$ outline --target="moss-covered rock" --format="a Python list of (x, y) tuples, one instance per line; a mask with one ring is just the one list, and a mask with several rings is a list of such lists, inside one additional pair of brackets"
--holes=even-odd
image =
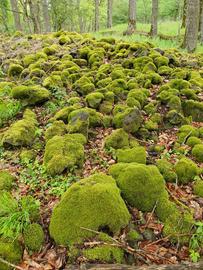
[(27, 150), (28, 149), (25, 149), (21, 151), (20, 156), (20, 161), (23, 163), (25, 163), (35, 160), (35, 159), (37, 155), (38, 154), (34, 151), (36, 150), (31, 149)]
[(55, 121), (49, 126), (45, 132), (45, 140), (47, 141), (52, 138), (56, 135), (62, 136), (66, 134), (67, 133), (67, 129), (66, 126), (63, 121), (59, 120), (61, 121)]
[[(22, 256), (22, 249), (20, 245), (17, 241), (10, 241), (6, 239), (1, 238), (0, 241), (0, 257), (5, 260), (12, 264), (18, 265), (17, 264), (21, 262)], [(0, 269), (3, 270), (10, 270), (13, 268), (8, 265), (4, 263), (0, 262)]]
[(75, 110), (80, 108), (80, 105), (77, 104), (77, 105), (68, 106), (61, 109), (57, 112), (56, 113), (53, 118), (50, 119), (50, 122), (58, 120), (62, 120), (64, 123), (68, 123), (68, 118), (70, 113)]
[(191, 137), (199, 137), (199, 133), (198, 129), (190, 125), (184, 125), (180, 127), (178, 134), (178, 142), (183, 143), (185, 143), (188, 138)]
[(46, 77), (43, 82), (43, 86), (48, 89), (52, 91), (54, 91), (56, 89), (63, 88), (63, 82), (60, 75), (52, 75), (47, 77)]
[(85, 99), (89, 107), (96, 109), (97, 109), (104, 98), (104, 95), (102, 93), (96, 92), (95, 93), (91, 93), (87, 95)]
[(159, 170), (165, 180), (165, 181), (170, 182), (176, 182), (177, 180), (177, 176), (175, 172), (172, 164), (168, 161), (166, 160), (168, 159), (158, 159), (156, 163)]
[(118, 130), (114, 130), (110, 135), (105, 138), (105, 147), (108, 148), (112, 148), (116, 149), (127, 148), (129, 147), (129, 137), (128, 133), (127, 133), (122, 129), (116, 129)]
[(203, 118), (203, 103), (198, 101), (191, 100), (187, 100), (183, 103), (183, 107), (184, 115), (187, 116), (192, 116), (193, 121), (201, 122)]
[(192, 136), (188, 138), (186, 144), (191, 147), (193, 147), (197, 144), (201, 144), (202, 143), (201, 139), (194, 136)]
[(67, 134), (63, 136), (55, 136), (49, 140), (48, 141), (45, 148), (45, 152), (43, 162), (46, 168), (48, 174), (53, 175), (61, 174), (65, 169), (72, 169), (76, 167), (80, 167), (83, 165), (84, 157), (84, 148), (83, 146), (86, 142), (86, 138), (81, 134)]
[(26, 105), (31, 105), (40, 104), (46, 101), (50, 98), (50, 92), (46, 89), (37, 85), (31, 86), (25, 86), (21, 85), (23, 86), (18, 86), (13, 88), (11, 92), (12, 97), (16, 99), (22, 100)]
[(95, 89), (95, 87), (91, 80), (87, 77), (81, 77), (80, 79), (76, 81), (73, 85), (73, 90), (74, 90), (83, 96), (85, 96), (90, 93), (94, 91)]
[(11, 77), (20, 76), (21, 72), (22, 74), (23, 68), (21, 65), (17, 64), (11, 64), (9, 67), (8, 71), (8, 75)]
[(1, 170), (0, 173), (0, 190), (7, 190), (7, 191), (11, 190), (13, 183), (15, 179), (15, 177), (9, 173), (9, 172), (5, 170)]
[(178, 183), (181, 184), (187, 184), (189, 182), (193, 181), (195, 177), (198, 173), (198, 168), (196, 164), (191, 160), (185, 157), (183, 158), (182, 158), (176, 163), (174, 168), (176, 173), (178, 177)]
[(85, 229), (85, 228), (97, 231), (107, 230), (113, 234), (119, 233), (120, 229), (126, 226), (128, 223), (130, 216), (124, 202), (120, 196), (120, 192), (116, 185), (115, 180), (112, 178), (103, 174), (95, 174), (72, 185), (66, 192), (59, 203), (54, 209), (52, 215), (49, 229), (51, 237), (55, 240), (56, 243), (65, 245), (65, 246), (80, 242), (85, 239), (94, 235), (94, 233)]
[(193, 190), (194, 190), (194, 194), (200, 197), (203, 197), (203, 181), (202, 180), (198, 180), (194, 183)]
[(192, 154), (198, 162), (203, 162), (203, 144), (197, 144), (193, 147), (192, 152)]
[(184, 123), (185, 122), (185, 118), (184, 117), (181, 113), (176, 110), (170, 110), (166, 115), (165, 120), (171, 125), (178, 125), (178, 126)]
[(80, 109), (82, 110), (77, 110), (72, 112), (69, 117), (69, 120), (67, 128), (68, 133), (80, 133), (84, 135), (86, 137), (88, 137), (88, 130), (90, 122), (90, 117), (88, 111), (84, 110)]
[(22, 120), (19, 120), (10, 126), (10, 128), (3, 133), (2, 136), (1, 143), (4, 147), (11, 146), (28, 146), (32, 144), (33, 143), (36, 136), (37, 122), (35, 113), (34, 113), (28, 109), (27, 109), (24, 114)]
[(167, 57), (163, 56), (158, 56), (160, 57), (156, 57), (154, 60), (154, 62), (158, 69), (159, 68), (162, 66), (168, 66), (169, 62), (169, 59)]
[(129, 163), (133, 162), (137, 163), (146, 164), (146, 152), (145, 148), (141, 146), (137, 146), (130, 149), (118, 149), (116, 153), (117, 160), (118, 162)]
[(33, 223), (29, 225), (28, 225), (26, 229), (24, 230), (23, 235), (24, 243), (26, 247), (29, 251), (38, 252), (41, 248), (44, 242), (45, 237), (44, 234), (42, 227), (38, 224), (37, 223)]

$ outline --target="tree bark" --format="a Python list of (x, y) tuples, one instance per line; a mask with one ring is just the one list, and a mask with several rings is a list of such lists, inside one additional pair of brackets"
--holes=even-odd
[(44, 25), (44, 29), (46, 33), (51, 32), (51, 26), (49, 13), (48, 4), (47, 0), (43, 0), (42, 6), (43, 10)]
[(198, 38), (198, 34), (200, 14), (200, 0), (187, 0), (187, 7), (186, 22), (186, 26), (185, 35), (182, 47), (187, 49), (189, 53), (190, 52), (194, 52), (196, 50)]
[(200, 41), (202, 45), (203, 43), (203, 0), (200, 0), (200, 18), (199, 22), (200, 26), (199, 24), (200, 37)]
[(182, 21), (181, 28), (185, 28), (186, 26), (186, 20), (187, 6), (187, 0), (184, 0), (183, 11)]
[(128, 19), (128, 25), (127, 34), (130, 35), (134, 33), (136, 29), (136, 0), (129, 0), (129, 4)]
[(98, 31), (99, 31), (99, 3), (100, 1), (99, 0), (95, 0), (95, 23), (94, 28), (95, 32)]
[(113, 0), (108, 0), (107, 5), (107, 28), (112, 28), (112, 14), (113, 10), (112, 12), (113, 6)]
[(18, 4), (16, 0), (10, 0), (11, 7), (13, 12), (13, 14), (15, 25), (16, 30), (21, 31), (22, 31), (22, 27), (20, 19), (20, 15), (18, 7)]
[(40, 11), (39, 4), (38, 0), (28, 0), (28, 2), (30, 9), (30, 13), (31, 19), (33, 23), (34, 34), (35, 33), (40, 33)]
[(152, 0), (152, 8), (151, 23), (151, 28), (150, 33), (152, 37), (153, 37), (157, 36), (158, 30), (158, 12), (159, 0)]

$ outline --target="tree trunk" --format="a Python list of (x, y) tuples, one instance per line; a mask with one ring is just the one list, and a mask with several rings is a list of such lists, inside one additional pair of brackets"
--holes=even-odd
[(32, 20), (33, 24), (34, 33), (40, 33), (40, 11), (39, 4), (37, 0), (28, 0), (28, 4), (29, 4), (31, 20)]
[(200, 41), (203, 46), (203, 1), (201, 1), (201, 7), (200, 22)]
[(98, 31), (99, 31), (99, 3), (100, 1), (99, 0), (95, 0), (95, 23), (94, 28), (95, 32)]
[(183, 11), (182, 21), (181, 28), (185, 28), (186, 24), (186, 20), (187, 6), (187, 0), (184, 0)]
[(107, 6), (108, 4), (107, 9), (107, 28), (112, 28), (112, 12), (113, 4), (113, 0), (108, 0)]
[(0, 6), (1, 12), (2, 22), (4, 26), (5, 31), (8, 32), (9, 32), (8, 23), (7, 24), (8, 20), (7, 5), (8, 4), (6, 0), (0, 0)]
[(130, 35), (134, 33), (136, 29), (136, 0), (129, 0), (129, 4), (128, 19), (128, 27), (127, 32), (126, 34)]
[(158, 10), (159, 0), (152, 0), (152, 8), (151, 23), (151, 28), (150, 33), (152, 37), (153, 37), (157, 36), (158, 30)]
[(187, 8), (186, 23), (186, 27), (184, 41), (182, 47), (187, 49), (189, 53), (190, 52), (194, 52), (197, 46), (198, 37), (198, 33), (200, 13), (200, 0), (187, 0)]
[(46, 33), (51, 32), (51, 27), (49, 13), (48, 4), (47, 0), (43, 0), (42, 6), (43, 10), (44, 25), (44, 29)]
[(18, 7), (18, 4), (16, 0), (10, 0), (11, 7), (13, 12), (13, 14), (15, 25), (16, 30), (21, 31), (22, 31), (22, 27), (20, 19), (20, 15)]

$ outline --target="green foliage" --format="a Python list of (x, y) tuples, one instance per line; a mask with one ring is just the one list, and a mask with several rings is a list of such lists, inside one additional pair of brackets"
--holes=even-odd
[(7, 100), (5, 103), (5, 101), (0, 99), (0, 127), (9, 120), (16, 116), (19, 111), (20, 111), (21, 107), (21, 105), (19, 101)]
[(196, 263), (200, 258), (201, 257), (200, 253), (202, 248), (203, 242), (203, 223), (199, 221), (194, 224), (195, 226), (195, 231), (192, 236), (190, 240), (190, 245), (189, 243), (190, 251), (190, 257), (192, 261), (192, 262)]

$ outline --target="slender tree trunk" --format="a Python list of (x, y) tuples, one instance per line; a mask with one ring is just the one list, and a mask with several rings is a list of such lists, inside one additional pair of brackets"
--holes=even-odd
[(129, 35), (134, 33), (136, 29), (136, 0), (129, 0), (129, 4), (128, 19), (128, 25), (127, 34)]
[(13, 12), (13, 14), (15, 25), (16, 30), (21, 31), (22, 31), (22, 27), (20, 19), (20, 15), (18, 7), (18, 4), (16, 0), (10, 0), (11, 7)]
[(30, 14), (33, 24), (34, 33), (40, 33), (40, 13), (39, 2), (36, 0), (28, 0), (28, 2), (30, 9)]
[(187, 0), (184, 0), (183, 10), (182, 23), (181, 28), (185, 28), (186, 24), (186, 20), (187, 6)]
[(201, 7), (200, 21), (200, 41), (203, 46), (203, 1), (201, 1), (201, 5), (200, 9)]
[(112, 28), (112, 14), (113, 10), (112, 12), (113, 6), (113, 0), (108, 0), (107, 5), (107, 28)]
[(151, 23), (151, 28), (150, 33), (152, 37), (153, 37), (157, 36), (158, 30), (158, 10), (159, 0), (152, 0), (152, 8)]
[(49, 32), (51, 32), (51, 26), (49, 13), (48, 4), (47, 0), (43, 0), (42, 6), (43, 10), (44, 25), (44, 29), (46, 33)]
[(199, 22), (200, 16), (200, 0), (187, 0), (187, 8), (186, 23), (186, 27), (184, 41), (182, 47), (187, 49), (189, 53), (190, 52), (194, 52), (197, 46), (198, 36)]
[(95, 23), (94, 28), (95, 32), (98, 31), (99, 31), (99, 3), (100, 1), (99, 0), (95, 0)]
[(7, 1), (3, 0), (0, 0), (0, 5), (1, 13), (2, 21), (4, 28), (6, 32), (9, 32), (8, 24), (8, 20), (7, 5)]

